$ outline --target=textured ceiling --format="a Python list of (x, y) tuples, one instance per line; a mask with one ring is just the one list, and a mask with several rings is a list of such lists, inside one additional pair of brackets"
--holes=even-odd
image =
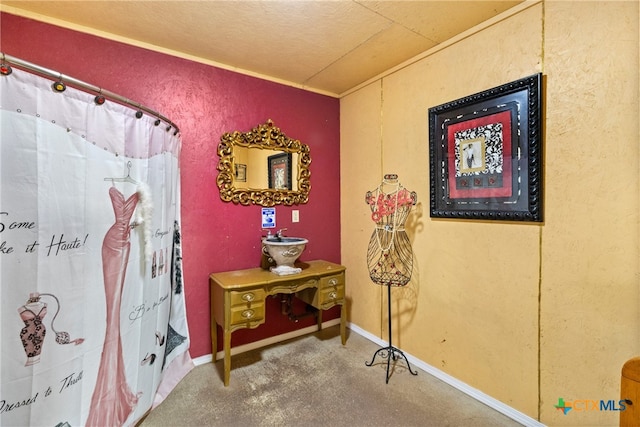
[(65, 22), (54, 22), (77, 29), (93, 29), (146, 45), (241, 72), (254, 74), (322, 93), (338, 96), (358, 85), (519, 4), (522, 0), (474, 1), (375, 1), (357, 0), (219, 1), (22, 1), (0, 0), (4, 10), (36, 19), (54, 18)]

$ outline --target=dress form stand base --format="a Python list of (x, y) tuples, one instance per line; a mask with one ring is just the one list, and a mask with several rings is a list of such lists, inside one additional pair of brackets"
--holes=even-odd
[(387, 385), (390, 377), (390, 368), (391, 360), (397, 361), (402, 357), (406, 363), (409, 372), (413, 375), (417, 376), (417, 372), (412, 370), (411, 366), (405, 354), (400, 350), (392, 345), (391, 308), (391, 286), (387, 285), (388, 291), (388, 325), (389, 335), (388, 346), (378, 349), (374, 354), (370, 362), (365, 362), (365, 366), (372, 366), (378, 354), (383, 359), (387, 359), (386, 376), (386, 380), (385, 382)]

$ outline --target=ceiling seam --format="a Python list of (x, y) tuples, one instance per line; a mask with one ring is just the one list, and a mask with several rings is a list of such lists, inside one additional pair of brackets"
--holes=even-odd
[(358, 44), (353, 48), (344, 53), (324, 67), (304, 80), (304, 84), (308, 84), (310, 80), (322, 73), (347, 56), (376, 37), (380, 34), (389, 29), (389, 25), (382, 30), (377, 32)]
[(427, 37), (418, 31), (408, 27), (392, 18), (389, 17), (377, 11), (372, 9), (358, 1), (354, 0), (354, 4), (355, 3), (371, 12), (376, 14), (381, 17), (400, 27), (405, 29), (422, 38), (434, 44), (438, 44), (439, 42), (428, 37)]
[(339, 94), (338, 98), (343, 98), (367, 86), (375, 81), (394, 74), (401, 70), (452, 46), (453, 45), (502, 21), (518, 14), (538, 4), (543, 3), (544, 0), (525, 0), (520, 5), (516, 6), (453, 37), (385, 71)]

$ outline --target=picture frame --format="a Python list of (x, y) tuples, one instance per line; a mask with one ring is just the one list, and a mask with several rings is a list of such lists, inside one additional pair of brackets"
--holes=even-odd
[(240, 182), (246, 182), (247, 179), (246, 174), (247, 165), (245, 164), (236, 164), (234, 165), (235, 169), (235, 175), (234, 177), (235, 181)]
[(269, 189), (282, 190), (292, 190), (292, 153), (282, 153), (268, 156), (268, 185)]
[(541, 125), (542, 103), (542, 73), (534, 75), (434, 107), (429, 108), (430, 217), (441, 218), (543, 222), (542, 180), (542, 129)]

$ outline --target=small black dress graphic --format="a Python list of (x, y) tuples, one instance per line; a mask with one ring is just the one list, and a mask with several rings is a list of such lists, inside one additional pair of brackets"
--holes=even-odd
[(46, 333), (46, 328), (44, 322), (44, 318), (47, 313), (47, 304), (41, 301), (41, 297), (50, 297), (54, 299), (57, 305), (56, 311), (51, 322), (51, 328), (54, 332), (56, 336), (55, 340), (59, 345), (72, 344), (79, 345), (85, 340), (82, 338), (71, 340), (68, 332), (62, 331), (57, 331), (54, 326), (54, 322), (60, 311), (60, 302), (55, 295), (47, 293), (39, 293), (35, 292), (29, 294), (28, 302), (18, 308), (18, 312), (24, 324), (20, 334), (22, 344), (27, 357), (25, 366), (29, 366), (40, 362), (41, 353)]
[(43, 322), (44, 317), (47, 313), (47, 304), (40, 301), (39, 293), (31, 293), (26, 304), (18, 308), (18, 312), (25, 325), (20, 332), (20, 336), (24, 350), (26, 354), (27, 358), (25, 366), (29, 366), (39, 362), (43, 344), (46, 333), (46, 328)]

